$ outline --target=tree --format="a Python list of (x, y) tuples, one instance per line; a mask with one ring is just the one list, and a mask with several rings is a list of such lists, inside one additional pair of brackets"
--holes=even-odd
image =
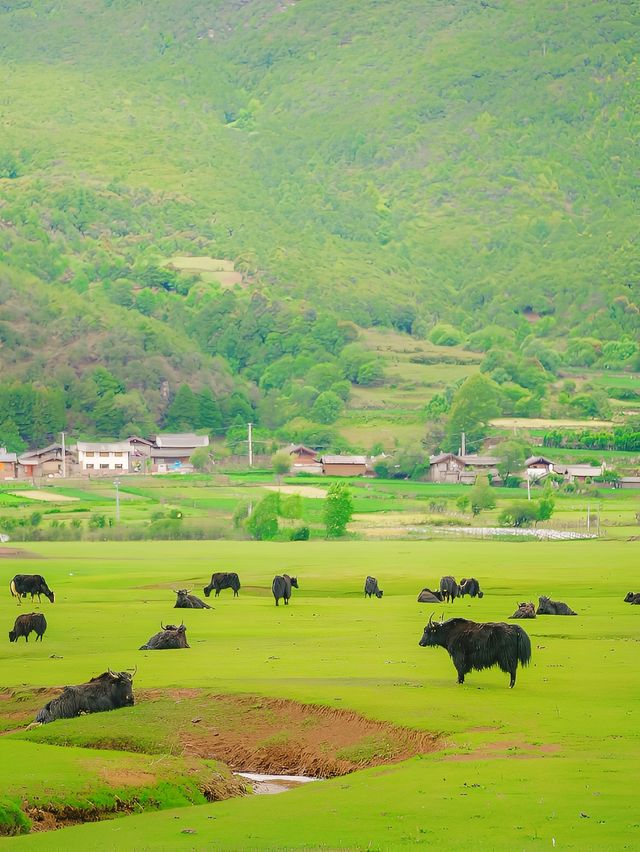
[(331, 391), (323, 391), (317, 398), (311, 410), (311, 419), (323, 424), (330, 424), (335, 422), (341, 413), (343, 406), (343, 402), (336, 394)]
[(248, 518), (246, 522), (246, 528), (253, 538), (260, 540), (271, 540), (277, 535), (278, 531), (279, 494), (275, 493), (271, 493), (264, 497), (258, 504), (253, 512)]
[(327, 534), (328, 537), (339, 537), (344, 535), (346, 531), (347, 525), (351, 519), (353, 512), (353, 501), (351, 491), (347, 483), (343, 482), (333, 482), (329, 488), (327, 496), (325, 500), (324, 516)]
[(462, 495), (456, 499), (456, 505), (459, 510), (463, 512), (466, 512), (470, 504), (470, 497), (467, 495)]
[(476, 481), (469, 494), (469, 500), (473, 515), (477, 515), (483, 510), (491, 509), (495, 508), (496, 503), (495, 498), (489, 483), (488, 477), (477, 477)]
[(466, 434), (467, 444), (470, 449), (476, 448), (487, 433), (489, 421), (500, 413), (500, 389), (496, 383), (481, 374), (477, 374), (468, 378), (456, 392), (453, 398), (446, 434), (445, 445), (451, 451), (456, 452), (460, 446), (462, 431)]
[(188, 385), (182, 384), (179, 389), (167, 410), (165, 419), (167, 428), (172, 429), (190, 429), (195, 428), (199, 420), (200, 411), (198, 398)]
[(497, 467), (503, 480), (506, 480), (508, 476), (522, 469), (528, 452), (528, 447), (521, 441), (517, 439), (511, 439), (500, 443), (496, 449), (496, 454), (499, 460)]
[(550, 519), (553, 513), (555, 505), (555, 502), (552, 495), (553, 493), (551, 482), (547, 481), (545, 485), (542, 498), (538, 501), (538, 520), (542, 521)]
[(278, 452), (272, 456), (271, 461), (272, 467), (279, 486), (280, 485), (282, 476), (290, 472), (291, 464), (291, 456), (284, 450)]
[(198, 411), (197, 428), (205, 429), (211, 434), (216, 434), (220, 432), (222, 428), (222, 414), (219, 406), (210, 388), (206, 388), (197, 396), (198, 406)]
[(504, 508), (499, 516), (498, 521), (502, 526), (524, 527), (539, 519), (539, 506), (537, 502), (533, 501), (517, 501)]
[(18, 429), (14, 421), (10, 419), (6, 419), (0, 425), (0, 446), (5, 448), (8, 452), (23, 453), (27, 446), (20, 436)]
[(195, 449), (190, 457), (190, 461), (194, 469), (199, 472), (206, 472), (211, 470), (213, 463), (212, 457), (208, 447), (200, 447)]

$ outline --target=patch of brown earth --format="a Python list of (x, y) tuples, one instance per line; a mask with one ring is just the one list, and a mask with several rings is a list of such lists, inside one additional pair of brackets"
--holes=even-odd
[(38, 554), (26, 550), (13, 548), (0, 547), (0, 559), (4, 558), (21, 559), (38, 559), (45, 558)]
[[(442, 747), (437, 735), (367, 719), (354, 712), (287, 700), (248, 696), (216, 695), (189, 705), (182, 719), (177, 720), (173, 713), (174, 731), (181, 754), (219, 760), (236, 770), (266, 774), (303, 775), (326, 778), (345, 774), (357, 769), (404, 760), (414, 755), (428, 753)], [(165, 691), (151, 690), (141, 694), (142, 700), (166, 695)]]

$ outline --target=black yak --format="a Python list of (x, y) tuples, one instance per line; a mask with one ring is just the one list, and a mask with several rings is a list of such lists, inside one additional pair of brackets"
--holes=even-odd
[(510, 674), (510, 688), (515, 685), (518, 662), (524, 667), (529, 663), (531, 656), (531, 645), (529, 637), (520, 626), (503, 623), (477, 623), (461, 618), (455, 618), (442, 622), (434, 622), (431, 617), (418, 644), (423, 647), (432, 646), (441, 646), (447, 650), (458, 673), (458, 683), (463, 685), (466, 674), (473, 670), (483, 670), (497, 665), (502, 671)]
[(640, 605), (640, 593), (629, 592), (625, 597), (624, 601), (633, 605)]
[(539, 605), (537, 609), (537, 615), (578, 615), (566, 603), (558, 601), (553, 601), (545, 596), (539, 596)]
[(448, 602), (459, 596), (459, 587), (454, 577), (449, 575), (441, 578), (439, 586), (443, 601)]
[(285, 606), (287, 605), (291, 596), (291, 591), (292, 587), (299, 588), (297, 578), (286, 574), (282, 575), (277, 575), (272, 582), (272, 590), (275, 600), (276, 607), (279, 605), (279, 599), (284, 599)]
[(215, 597), (219, 596), (221, 590), (229, 588), (233, 589), (233, 597), (237, 596), (241, 586), (238, 574), (234, 572), (217, 572), (212, 575), (210, 584), (203, 589), (205, 596), (209, 597), (213, 589), (215, 589)]
[(189, 648), (186, 638), (186, 628), (183, 623), (179, 626), (171, 625), (163, 626), (161, 623), (161, 631), (153, 635), (139, 650), (154, 650), (177, 649)]
[(533, 602), (523, 602), (518, 605), (518, 608), (510, 618), (513, 619), (528, 619), (536, 617), (535, 606)]
[(12, 596), (16, 597), (19, 605), (21, 604), (21, 597), (26, 597), (27, 594), (31, 594), (31, 601), (37, 595), (39, 604), (41, 601), (41, 594), (44, 594), (53, 604), (54, 600), (54, 594), (49, 588), (44, 578), (40, 575), (27, 575), (19, 574), (14, 576), (10, 583), (10, 589)]
[(61, 694), (47, 703), (37, 714), (35, 722), (41, 724), (46, 723), (62, 718), (71, 718), (82, 714), (108, 711), (135, 704), (132, 683), (135, 672), (131, 674), (127, 672), (115, 672), (110, 670), (92, 679), (87, 683), (74, 686), (65, 686)]
[(28, 641), (28, 636), (32, 631), (36, 633), (36, 643), (39, 638), (42, 642), (42, 637), (46, 630), (47, 624), (44, 614), (35, 612), (27, 614), (21, 614), (16, 618), (13, 630), (9, 631), (9, 638), (10, 642), (17, 642), (17, 639), (24, 635), (26, 643)]
[(460, 580), (459, 589), (459, 596), (463, 597), (468, 594), (472, 597), (483, 598), (483, 593), (480, 588), (478, 579), (472, 578), (464, 578)]
[(433, 591), (428, 588), (424, 588), (418, 597), (418, 602), (423, 603), (434, 603), (442, 602), (442, 593), (439, 591)]
[(364, 596), (371, 598), (374, 594), (377, 598), (381, 598), (383, 595), (383, 591), (378, 588), (378, 583), (376, 578), (369, 576), (368, 575), (365, 582), (364, 591)]
[(185, 590), (174, 590), (177, 598), (174, 608), (191, 608), (200, 609), (202, 608), (211, 609), (211, 607), (196, 596), (191, 594), (189, 590), (183, 589)]

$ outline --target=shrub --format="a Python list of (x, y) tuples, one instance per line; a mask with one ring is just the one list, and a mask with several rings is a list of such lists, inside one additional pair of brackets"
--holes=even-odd
[(307, 541), (310, 536), (310, 531), (308, 526), (302, 526), (291, 531), (290, 540), (293, 541)]

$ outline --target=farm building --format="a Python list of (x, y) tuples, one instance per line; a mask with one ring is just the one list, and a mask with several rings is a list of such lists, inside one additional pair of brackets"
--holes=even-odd
[(525, 475), (532, 480), (539, 480), (554, 470), (553, 462), (549, 459), (543, 456), (531, 456), (524, 461)]
[(201, 436), (193, 433), (165, 433), (156, 435), (154, 445), (150, 450), (150, 457), (152, 461), (152, 472), (163, 473), (174, 471), (186, 471), (192, 469), (191, 456), (196, 449), (209, 446), (209, 438), (206, 434)]
[(604, 469), (603, 465), (594, 466), (585, 464), (577, 464), (573, 465), (556, 465), (553, 472), (563, 475), (566, 480), (570, 482), (584, 483), (589, 480), (602, 476)]
[(333, 476), (358, 476), (367, 474), (367, 460), (365, 456), (351, 455), (324, 455), (321, 459), (323, 474)]
[(619, 481), (619, 487), (623, 489), (640, 489), (640, 476), (622, 476)]
[(291, 457), (291, 473), (309, 473), (322, 474), (323, 469), (316, 451), (301, 444), (291, 444), (283, 450)]
[(490, 456), (465, 455), (450, 453), (444, 453), (430, 457), (430, 465), (427, 480), (432, 482), (454, 484), (474, 484), (478, 475), (490, 476), (493, 483), (501, 482), (500, 475), (497, 468), (498, 459)]
[(16, 478), (17, 470), (17, 454), (9, 452), (4, 447), (0, 447), (0, 479), (12, 479)]
[(71, 447), (66, 447), (64, 452), (65, 460), (64, 471), (63, 467), (63, 449), (61, 443), (53, 443), (43, 448), (31, 450), (20, 455), (18, 459), (18, 474), (22, 477), (29, 478), (55, 476), (69, 475), (75, 472), (77, 465), (77, 455)]

